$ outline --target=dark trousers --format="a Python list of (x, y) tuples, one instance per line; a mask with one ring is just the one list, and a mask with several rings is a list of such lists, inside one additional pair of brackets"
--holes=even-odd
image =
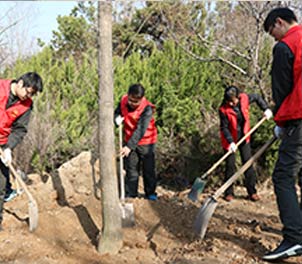
[[(252, 165), (245, 171), (244, 176), (245, 174), (244, 184), (247, 190), (248, 195), (252, 195), (252, 194), (256, 193), (256, 187), (255, 189), (256, 181), (256, 175)], [(226, 160), (226, 164), (225, 175), (224, 181), (227, 181), (236, 171), (236, 158), (235, 153), (231, 153)], [(250, 144), (248, 143), (243, 143), (239, 146), (239, 150), (241, 158), (242, 164), (243, 164), (251, 158), (251, 151)], [(230, 194), (234, 195), (233, 185), (231, 185), (225, 192), (225, 196)]]
[(9, 170), (0, 160), (0, 223), (2, 222), (3, 218), (3, 210), (4, 198), (6, 191), (7, 188), (11, 188), (11, 184), (9, 182)]
[(138, 145), (135, 150), (131, 151), (128, 157), (125, 158), (125, 166), (126, 172), (125, 185), (125, 189), (126, 197), (137, 197), (138, 195), (139, 168), (142, 166), (142, 172), (144, 187), (144, 191), (146, 196), (148, 196), (155, 193), (157, 178), (156, 180), (155, 165), (155, 144), (151, 144), (149, 145)]
[(302, 211), (302, 169), (300, 169), (298, 176), (298, 184), (300, 188), (300, 194), (301, 192), (300, 199), (300, 208)]
[(285, 128), (283, 137), (279, 149), (278, 157), (273, 174), (273, 183), (278, 205), (280, 218), (283, 225), (283, 237), (289, 241), (295, 243), (302, 243), (302, 221), (301, 202), (298, 201), (298, 197), (295, 186), (296, 184), (296, 177), (299, 176), (299, 181), (300, 187), (302, 182), (302, 124), (295, 126), (289, 126)]

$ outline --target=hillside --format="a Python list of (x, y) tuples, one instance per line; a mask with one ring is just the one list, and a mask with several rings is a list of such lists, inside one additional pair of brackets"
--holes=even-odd
[[(10, 263), (19, 264), (23, 263), (52, 264), (62, 263), (66, 264), (121, 263), (144, 263), (214, 264), (246, 264), (265, 263), (260, 259), (267, 249), (275, 247), (281, 239), (279, 218), (274, 195), (270, 183), (259, 188), (262, 200), (256, 203), (246, 200), (244, 189), (237, 187), (236, 192), (239, 197), (230, 203), (220, 199), (217, 207), (209, 225), (205, 239), (201, 242), (195, 239), (192, 230), (192, 225), (201, 203), (210, 193), (204, 193), (199, 202), (193, 203), (185, 197), (159, 186), (158, 191), (160, 199), (156, 202), (139, 199), (132, 199), (135, 209), (136, 227), (124, 229), (124, 246), (117, 256), (100, 256), (96, 250), (98, 234), (102, 224), (101, 213), (101, 203), (98, 192), (94, 192), (93, 183), (97, 181), (97, 166), (92, 167), (90, 154), (85, 152), (62, 166), (59, 170), (58, 175), (28, 175), (32, 182), (28, 187), (39, 204), (39, 228), (33, 233), (29, 233), (26, 221), (27, 215), (28, 201), (25, 193), (19, 196), (12, 201), (5, 204), (5, 209), (3, 226), (4, 230), (0, 234), (1, 250), (0, 263)], [(302, 256), (290, 259), (282, 263), (302, 263)]]

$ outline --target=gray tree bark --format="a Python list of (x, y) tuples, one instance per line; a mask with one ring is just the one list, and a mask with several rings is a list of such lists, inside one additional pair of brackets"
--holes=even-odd
[(113, 89), (112, 47), (112, 4), (110, 0), (98, 1), (98, 62), (99, 84), (99, 146), (100, 168), (102, 203), (102, 229), (99, 240), (98, 247), (99, 254), (116, 254), (121, 249), (123, 241), (122, 231), (121, 214), (118, 195), (118, 187), (116, 165), (116, 160), (114, 138), (114, 133), (113, 114), (114, 110)]

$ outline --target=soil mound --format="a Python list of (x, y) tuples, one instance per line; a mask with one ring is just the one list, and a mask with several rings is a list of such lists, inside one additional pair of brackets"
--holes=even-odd
[[(128, 263), (141, 263), (145, 264), (162, 263), (197, 264), (247, 264), (264, 263), (261, 258), (265, 251), (274, 248), (281, 239), (281, 229), (274, 194), (270, 185), (258, 188), (261, 198), (257, 203), (245, 199), (245, 189), (236, 187), (236, 199), (229, 203), (219, 198), (217, 207), (210, 221), (205, 238), (202, 242), (194, 237), (192, 226), (201, 204), (209, 194), (206, 189), (199, 202), (194, 203), (177, 193), (158, 187), (159, 200), (155, 202), (146, 200), (142, 198), (129, 200), (134, 204), (136, 223), (135, 228), (124, 228), (124, 246), (116, 256), (100, 256), (96, 249), (100, 230), (102, 225), (100, 195), (97, 188), (98, 176), (98, 163), (93, 161), (89, 152), (83, 152), (78, 156), (61, 166), (56, 174), (42, 176), (34, 174), (28, 175), (32, 182), (28, 187), (30, 191), (37, 201), (39, 208), (39, 228), (31, 234), (28, 230), (28, 201), (25, 194), (20, 195), (12, 201), (5, 204), (5, 208), (3, 226), (4, 230), (0, 233), (1, 250), (0, 263), (25, 264), (59, 264)], [(283, 263), (302, 263), (302, 257), (294, 257)]]

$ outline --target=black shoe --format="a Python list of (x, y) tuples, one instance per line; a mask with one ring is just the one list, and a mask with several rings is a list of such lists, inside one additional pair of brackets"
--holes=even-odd
[(290, 257), (302, 255), (302, 246), (301, 244), (288, 242), (288, 241), (284, 239), (276, 249), (266, 254), (261, 258), (264, 260), (271, 261), (284, 259)]

